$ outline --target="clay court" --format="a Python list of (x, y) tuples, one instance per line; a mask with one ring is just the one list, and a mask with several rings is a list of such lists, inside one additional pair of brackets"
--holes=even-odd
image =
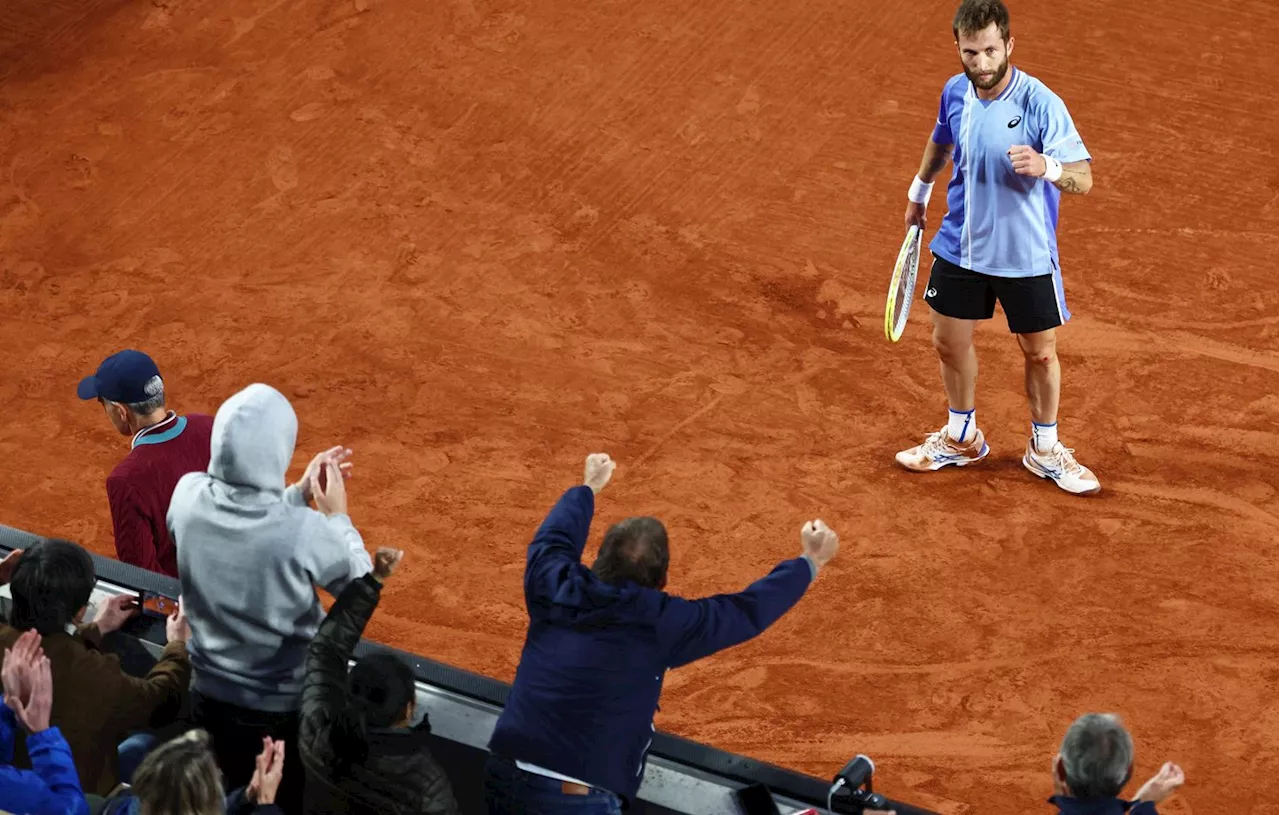
[(302, 427), (296, 462), (338, 441), (356, 450), (352, 513), (369, 544), (407, 548), (406, 563), (370, 629), (375, 639), (509, 681), (526, 626), (520, 587), (524, 543), (588, 451), (607, 450), (621, 463), (598, 520), (656, 513), (673, 531), (672, 590), (687, 595), (736, 590), (798, 550), (800, 524), (818, 515), (842, 533), (843, 551), (797, 610), (759, 640), (670, 675), (658, 727), (826, 778), (859, 750), (877, 759), (879, 790), (948, 815), (1036, 809), (1050, 793), (1049, 761), (1068, 722), (1089, 709), (1123, 713), (1138, 743), (1137, 782), (1171, 758), (1183, 764), (1189, 783), (1161, 812), (1277, 812), (1277, 8), (1259, 0), (1212, 13), (1199, 4), (1013, 3), (1014, 61), (1065, 98), (1095, 159), (1095, 192), (1063, 202), (1061, 245), (1072, 323), (1063, 332), (1063, 437), (1104, 482), (1097, 499), (1077, 499), (1029, 476), (1019, 464), (1027, 424), (1020, 355), (1000, 316), (980, 330), (979, 412), (994, 453), (980, 468), (917, 477), (896, 469), (892, 455), (946, 420), (923, 303), (898, 346), (882, 338), (883, 300), (911, 180), (946, 77), (959, 69), (950, 41), (951, 3), (549, 0), (149, 0), (10, 0), (0, 8), (0, 441), (0, 521), (114, 553), (103, 479), (128, 446), (74, 387), (111, 350), (139, 346), (158, 358), (174, 408), (209, 412), (246, 383), (268, 381), (293, 399)]

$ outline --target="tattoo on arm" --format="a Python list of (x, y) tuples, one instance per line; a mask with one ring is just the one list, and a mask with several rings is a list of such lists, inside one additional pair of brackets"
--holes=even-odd
[(1062, 175), (1055, 185), (1063, 192), (1075, 194), (1086, 194), (1091, 186), (1091, 177), (1090, 168), (1086, 166), (1064, 166)]

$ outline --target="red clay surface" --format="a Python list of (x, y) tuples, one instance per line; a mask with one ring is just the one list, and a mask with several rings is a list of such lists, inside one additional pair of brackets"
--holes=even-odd
[(411, 552), (371, 630), (377, 639), (509, 680), (526, 626), (519, 591), (524, 542), (560, 489), (576, 479), (584, 453), (602, 448), (622, 462), (600, 520), (654, 512), (673, 530), (672, 589), (691, 595), (738, 588), (797, 550), (801, 522), (820, 515), (843, 533), (844, 551), (799, 608), (760, 640), (670, 675), (660, 727), (825, 777), (857, 750), (877, 758), (882, 790), (950, 814), (1037, 809), (1049, 791), (1048, 764), (1066, 724), (1084, 710), (1120, 711), (1136, 734), (1139, 781), (1169, 758), (1182, 762), (1190, 782), (1162, 812), (1277, 811), (1277, 8), (1250, 1), (1209, 17), (1201, 4), (1015, 4), (1016, 61), (1065, 97), (1096, 160), (1096, 192), (1064, 203), (1062, 243), (1068, 298), (1078, 317), (1063, 334), (1065, 439), (1105, 482), (1098, 500), (1075, 499), (1031, 478), (1018, 464), (1027, 424), (1018, 351), (999, 321), (982, 330), (979, 414), (995, 453), (981, 469), (917, 477), (895, 470), (892, 454), (942, 423), (945, 412), (922, 304), (899, 347), (881, 339), (882, 302), (908, 184), (955, 58), (949, 42), (950, 4), (510, 0), (229, 0), (214, 5), (173, 0), (9, 0), (0, 10), (0, 405), (0, 519), (113, 552), (102, 478), (127, 448), (94, 406), (75, 401), (75, 382), (111, 350), (136, 345), (158, 356), (176, 408), (210, 411), (242, 385), (266, 380), (293, 398), (303, 426), (298, 459), (339, 440), (358, 451), (352, 511), (368, 542)]

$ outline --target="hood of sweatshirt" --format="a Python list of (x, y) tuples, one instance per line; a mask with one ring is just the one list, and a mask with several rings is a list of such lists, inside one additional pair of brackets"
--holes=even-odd
[(265, 384), (253, 384), (228, 399), (217, 411), (212, 430), (210, 462), (207, 473), (225, 484), (281, 495), (285, 488), (285, 477), (295, 449), (298, 425), (296, 415), (288, 400), (277, 390)]

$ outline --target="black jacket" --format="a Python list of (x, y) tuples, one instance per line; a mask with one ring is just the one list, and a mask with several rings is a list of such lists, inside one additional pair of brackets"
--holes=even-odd
[(413, 729), (371, 729), (368, 735), (369, 750), (368, 759), (339, 773), (336, 754), (331, 744), (331, 731), (346, 705), (348, 663), (380, 596), (380, 584), (369, 574), (350, 583), (341, 593), (309, 646), (301, 698), (299, 750), (306, 772), (305, 811), (314, 815), (326, 813), (369, 813), (461, 815), (447, 776), (429, 751), (430, 728), (424, 715), (422, 724)]

